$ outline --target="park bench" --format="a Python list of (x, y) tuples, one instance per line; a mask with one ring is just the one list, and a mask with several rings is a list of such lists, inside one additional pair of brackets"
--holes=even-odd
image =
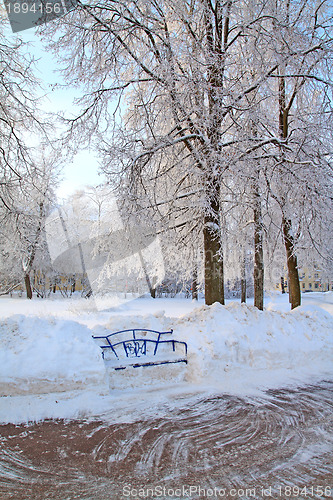
[(106, 367), (116, 370), (123, 370), (129, 367), (135, 368), (169, 364), (172, 363), (187, 363), (187, 343), (170, 338), (174, 330), (163, 332), (147, 329), (137, 329), (135, 328), (114, 332), (107, 335), (99, 336), (93, 335), (93, 339), (97, 341), (102, 351), (102, 357), (105, 363)]

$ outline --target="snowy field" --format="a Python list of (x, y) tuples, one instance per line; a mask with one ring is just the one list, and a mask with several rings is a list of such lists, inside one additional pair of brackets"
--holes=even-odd
[[(170, 299), (141, 298), (116, 307), (97, 310), (93, 300), (82, 299), (28, 300), (21, 298), (0, 297), (0, 422), (20, 423), (51, 418), (84, 418), (104, 415), (118, 423), (133, 421), (139, 417), (167, 414), (170, 410), (214, 394), (255, 395), (269, 388), (293, 387), (322, 380), (332, 380), (333, 364), (333, 292), (302, 294), (303, 306), (294, 311), (289, 311), (288, 296), (279, 294), (266, 295), (264, 312), (257, 311), (250, 302), (246, 306), (231, 300), (224, 307), (217, 304), (210, 307), (184, 298)], [(156, 380), (152, 380), (150, 367), (141, 369), (140, 380), (146, 386), (133, 388), (137, 384), (137, 372), (129, 370), (119, 378), (119, 389), (109, 391), (100, 349), (91, 338), (92, 334), (102, 335), (109, 332), (136, 327), (162, 331), (174, 329), (173, 337), (188, 343), (188, 364), (184, 366), (184, 380), (179, 384), (170, 367)], [(160, 367), (161, 375), (165, 367)]]

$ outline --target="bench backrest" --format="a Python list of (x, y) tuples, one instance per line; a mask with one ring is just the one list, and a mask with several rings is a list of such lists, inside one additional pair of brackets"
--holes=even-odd
[(102, 350), (102, 356), (105, 360), (105, 354), (114, 355), (116, 359), (133, 358), (138, 358), (150, 355), (155, 356), (161, 354), (165, 354), (165, 347), (172, 348), (172, 353), (182, 347), (185, 359), (187, 354), (187, 343), (171, 339), (165, 339), (164, 336), (172, 334), (173, 330), (163, 332), (147, 329), (129, 329), (119, 331), (103, 336), (93, 336), (94, 340), (99, 340), (99, 345)]

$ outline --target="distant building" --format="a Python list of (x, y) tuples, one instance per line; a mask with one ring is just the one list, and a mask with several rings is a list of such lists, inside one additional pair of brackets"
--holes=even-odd
[[(328, 273), (317, 268), (317, 269), (304, 268), (299, 270), (299, 274), (300, 286), (301, 292), (322, 292), (333, 291), (333, 281), (332, 277)], [(284, 285), (286, 293), (288, 290), (288, 280), (287, 275), (283, 275), (279, 283), (276, 283), (276, 290), (282, 290), (282, 280), (284, 280)]]

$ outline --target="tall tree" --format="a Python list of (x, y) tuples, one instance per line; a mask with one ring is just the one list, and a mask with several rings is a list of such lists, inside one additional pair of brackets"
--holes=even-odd
[[(44, 226), (46, 216), (55, 199), (54, 191), (55, 181), (59, 163), (58, 159), (54, 160), (50, 158), (40, 158), (38, 164), (29, 168), (29, 178), (26, 173), (20, 184), (12, 186), (10, 193), (14, 200), (10, 206), (0, 206), (0, 215), (3, 221), (2, 232), (3, 261), (1, 265), (4, 281), (11, 281), (15, 284), (24, 282), (27, 298), (31, 299), (33, 295), (33, 287), (31, 283), (31, 272), (35, 270), (42, 270), (49, 262)], [(14, 268), (14, 282), (10, 277)]]
[[(275, 56), (279, 65), (275, 75), (271, 75), (276, 79), (277, 117), (279, 134), (281, 141), (280, 151), (275, 157), (274, 168), (278, 176), (278, 187), (274, 196), (281, 210), (281, 225), (287, 260), (289, 292), (289, 298), (292, 309), (301, 304), (301, 298), (296, 250), (298, 240), (306, 227), (306, 210), (302, 213), (302, 205), (305, 199), (308, 206), (312, 205), (318, 185), (318, 177), (324, 181), (327, 174), (326, 165), (327, 148), (323, 133), (319, 125), (332, 107), (327, 93), (332, 89), (332, 48), (333, 30), (332, 13), (329, 9), (329, 2), (324, 1), (319, 4), (315, 2), (291, 2), (282, 0), (275, 5), (272, 27), (275, 33)], [(312, 102), (310, 110), (304, 109), (305, 101), (309, 103), (313, 92), (320, 95), (316, 103)], [(314, 151), (320, 151), (319, 155), (314, 161)], [(311, 137), (307, 136), (311, 129), (315, 135)]]
[[(63, 64), (63, 72), (69, 83), (80, 82), (86, 92), (79, 101), (83, 111), (74, 119), (69, 120), (69, 139), (90, 143), (94, 136), (104, 157), (104, 170), (110, 178), (114, 173), (121, 185), (122, 193), (140, 211), (147, 207), (163, 221), (189, 229), (200, 224), (204, 245), (205, 293), (206, 303), (224, 302), (223, 269), (223, 232), (220, 224), (224, 217), (223, 188), (232, 190), (235, 183), (235, 169), (248, 163), (244, 180), (251, 189), (252, 206), (254, 211), (256, 294), (256, 306), (263, 308), (262, 178), (264, 173), (272, 200), (280, 207), (282, 228), (287, 254), (292, 307), (299, 305), (295, 253), (297, 234), (293, 229), (296, 207), (290, 200), (290, 195), (304, 188), (290, 189), (290, 180), (301, 172), (300, 179), (304, 179), (309, 151), (304, 142), (304, 134), (298, 133), (294, 113), (296, 109), (298, 125), (301, 119), (300, 97), (311, 81), (327, 87), (329, 68), (324, 66), (331, 58), (332, 24), (326, 0), (318, 4), (313, 0), (262, 0), (258, 2), (193, 0), (138, 0), (110, 2), (103, 0), (97, 3), (82, 4), (59, 23), (46, 27), (45, 32)], [(255, 134), (246, 124), (254, 122), (256, 126)]]
[[(99, 131), (99, 143), (106, 156), (105, 171), (115, 170), (127, 179), (132, 198), (149, 190), (153, 179), (172, 187), (168, 195), (173, 199), (186, 195), (190, 200), (190, 186), (199, 186), (193, 197), (201, 211), (205, 256), (205, 303), (224, 302), (222, 234), (220, 225), (222, 214), (220, 185), (224, 174), (229, 168), (229, 161), (225, 152), (233, 143), (233, 128), (239, 117), (248, 107), (246, 96), (261, 85), (276, 69), (276, 64), (266, 67), (264, 73), (257, 75), (241, 63), (240, 48), (248, 38), (257, 38), (263, 18), (262, 12), (264, 3), (256, 6), (240, 2), (215, 0), (176, 1), (134, 0), (128, 1), (90, 3), (81, 7), (62, 20), (60, 37), (57, 33), (58, 26), (46, 28), (55, 41), (52, 45), (65, 65), (64, 72), (68, 82), (81, 81), (87, 92), (81, 100), (82, 113), (70, 123), (70, 137), (90, 140), (93, 132)], [(115, 110), (110, 105), (110, 99), (118, 101)], [(194, 217), (189, 214), (190, 224)]]

